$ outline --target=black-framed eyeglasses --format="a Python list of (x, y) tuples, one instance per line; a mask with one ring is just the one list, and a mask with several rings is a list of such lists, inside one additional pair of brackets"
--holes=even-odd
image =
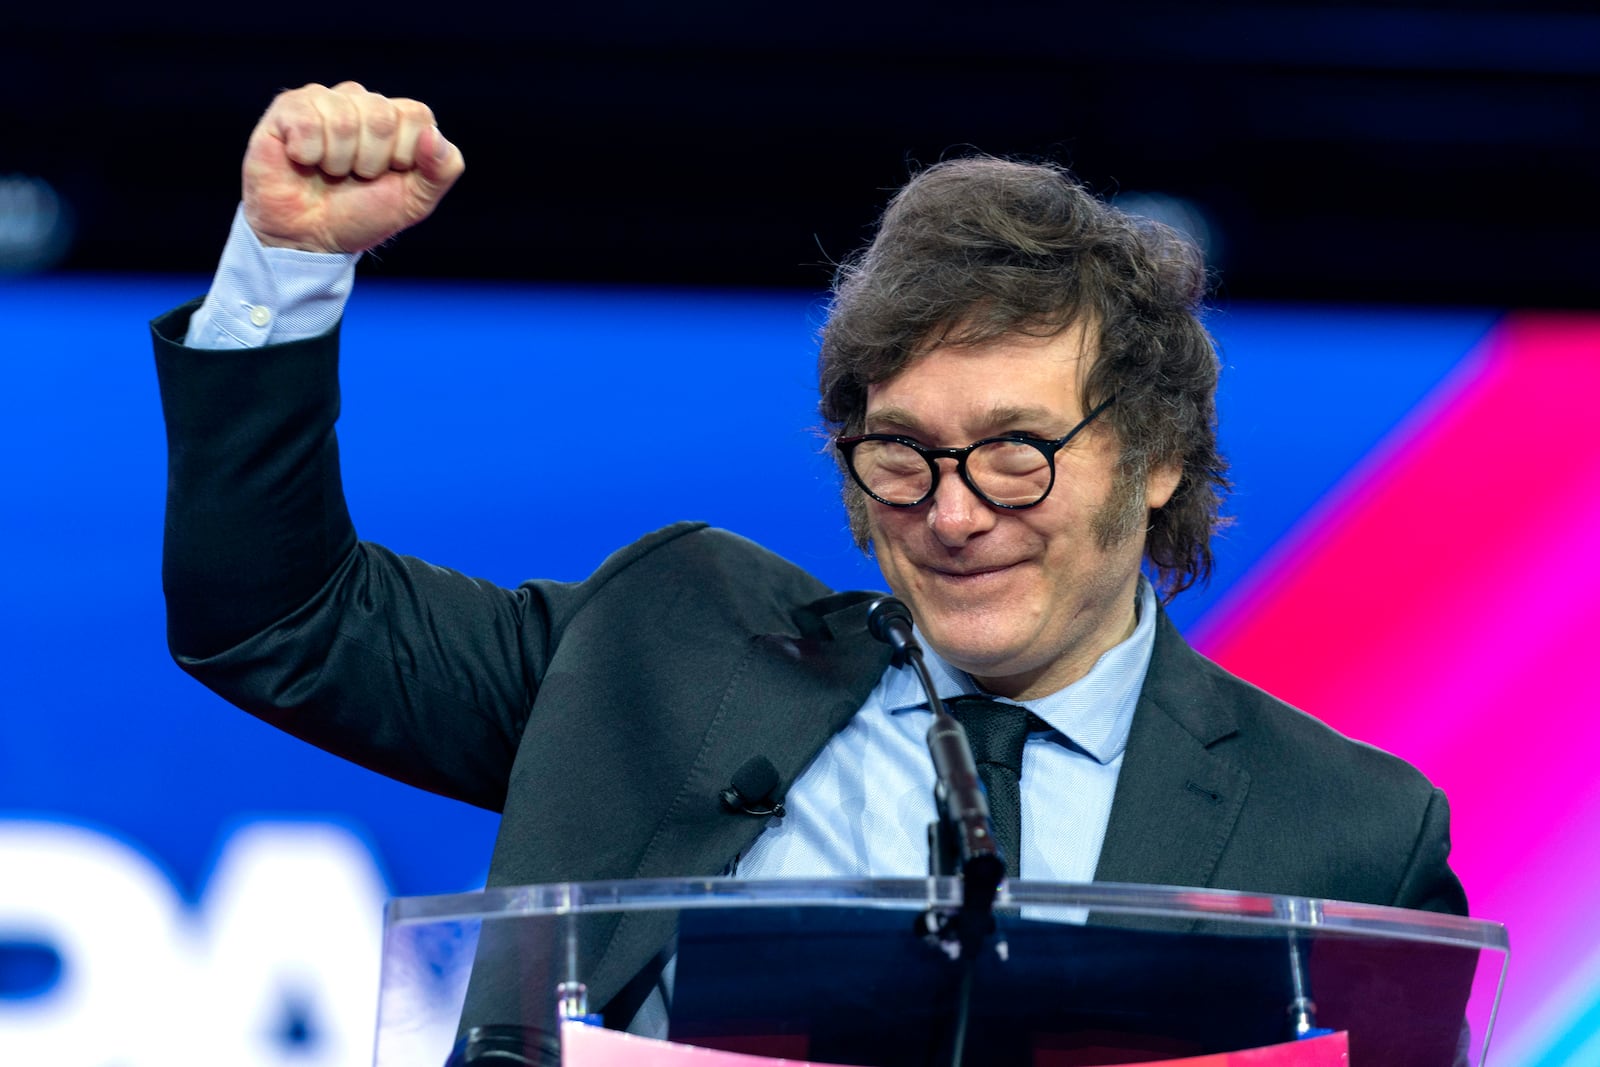
[(1095, 407), (1065, 435), (1052, 441), (1014, 432), (986, 438), (962, 448), (929, 448), (908, 437), (894, 434), (864, 434), (837, 438), (835, 443), (854, 481), (872, 498), (891, 507), (908, 508), (921, 505), (935, 493), (940, 477), (939, 459), (953, 459), (961, 479), (977, 496), (995, 507), (1017, 510), (1038, 506), (1050, 493), (1056, 480), (1055, 455), (1115, 401), (1114, 395)]

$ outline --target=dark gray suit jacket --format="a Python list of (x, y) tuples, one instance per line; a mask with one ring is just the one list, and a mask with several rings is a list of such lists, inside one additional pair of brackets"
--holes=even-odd
[[(675, 524), (618, 551), (583, 583), (531, 581), (511, 591), (358, 541), (343, 504), (333, 426), (338, 413), (337, 336), (242, 353), (194, 352), (180, 346), (190, 307), (153, 323), (170, 458), (164, 573), (170, 646), (182, 668), (242, 708), (329, 751), (416, 786), (504, 813), (489, 878), (495, 885), (719, 873), (760, 831), (759, 821), (723, 810), (718, 794), (751, 756), (770, 758), (787, 790), (828, 739), (858, 710), (888, 664), (888, 649), (865, 634), (866, 593), (838, 593), (754, 543), (699, 524)], [(1224, 671), (1189, 648), (1163, 614), (1116, 791), (1097, 880), (1216, 887), (1465, 912), (1463, 892), (1448, 865), (1448, 814), (1444, 796), (1404, 762), (1345, 738)], [(630, 915), (600, 936), (590, 993), (602, 1004), (658, 949), (665, 930)]]

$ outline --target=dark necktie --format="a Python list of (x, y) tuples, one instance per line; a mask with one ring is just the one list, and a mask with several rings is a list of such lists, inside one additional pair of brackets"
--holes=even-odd
[(1009, 877), (1018, 879), (1021, 873), (1020, 850), (1020, 830), (1021, 816), (1020, 783), (1023, 748), (1030, 731), (1051, 729), (1047, 724), (1025, 708), (974, 695), (964, 695), (945, 700), (947, 710), (966, 730), (979, 777), (986, 789), (998, 845), (1006, 861)]

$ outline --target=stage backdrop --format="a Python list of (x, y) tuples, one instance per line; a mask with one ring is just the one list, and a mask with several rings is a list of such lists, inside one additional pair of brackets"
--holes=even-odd
[[(390, 783), (279, 735), (199, 689), (168, 661), (158, 578), (165, 450), (144, 320), (203, 289), (204, 279), (9, 281), (0, 286), (7, 389), (0, 391), (0, 441), (5, 457), (0, 765), (0, 1062), (72, 1065), (205, 1063), (361, 1065), (369, 1053), (379, 910), (385, 895), (460, 891), (481, 883), (496, 817)], [(1457, 860), (1476, 915), (1511, 924), (1513, 956), (1496, 1061), (1533, 1067), (1600, 1062), (1600, 914), (1590, 904), (1600, 846), (1600, 702), (1588, 659), (1600, 630), (1600, 460), (1589, 411), (1600, 388), (1600, 318), (1544, 313), (1228, 306), (1210, 318), (1224, 353), (1223, 436), (1239, 486), (1211, 589), (1182, 596), (1173, 613), (1198, 645), (1231, 668), (1348, 732), (1413, 760), (1452, 796)], [(820, 304), (808, 295), (364, 284), (347, 316), (342, 445), (353, 514), (363, 536), (494, 581), (583, 576), (613, 548), (671, 520), (703, 518), (761, 541), (842, 587), (879, 586), (875, 567), (850, 545), (810, 393)], [(588, 497), (589, 470), (606, 462), (634, 474), (630, 492)]]

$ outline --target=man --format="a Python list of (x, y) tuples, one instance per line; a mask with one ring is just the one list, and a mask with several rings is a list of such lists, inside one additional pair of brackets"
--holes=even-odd
[[(838, 593), (748, 541), (688, 523), (665, 529), (619, 551), (586, 581), (499, 589), (356, 540), (338, 487), (336, 326), (357, 254), (428, 216), (465, 166), (423, 105), (344, 84), (282, 93), (254, 129), (245, 158), (242, 208), (211, 295), (154, 323), (171, 452), (165, 576), (171, 649), (183, 668), (259, 717), (384, 774), (504, 813), (489, 880), (495, 884), (686, 875), (916, 876), (926, 865), (923, 829), (933, 813), (923, 697), (864, 630), (867, 593)], [(1056, 170), (975, 158), (929, 168), (896, 196), (870, 249), (843, 270), (821, 353), (822, 412), (836, 430), (852, 526), (915, 617), (943, 694), (986, 693), (1034, 712), (1021, 757), (1020, 835), (1013, 860), (1026, 878), (1215, 886), (1465, 912), (1465, 900), (1448, 864), (1448, 812), (1442, 795), (1400, 761), (1345, 739), (1205, 661), (1186, 646), (1157, 603), (1206, 575), (1225, 468), (1214, 443), (1215, 352), (1195, 316), (1204, 277), (1196, 254), (1168, 231), (1121, 216)], [(592, 969), (590, 996), (606, 1004), (657, 951), (666, 932), (639, 924), (614, 937)], [(771, 761), (790, 814), (772, 828), (718, 800), (727, 783), (755, 756)]]

